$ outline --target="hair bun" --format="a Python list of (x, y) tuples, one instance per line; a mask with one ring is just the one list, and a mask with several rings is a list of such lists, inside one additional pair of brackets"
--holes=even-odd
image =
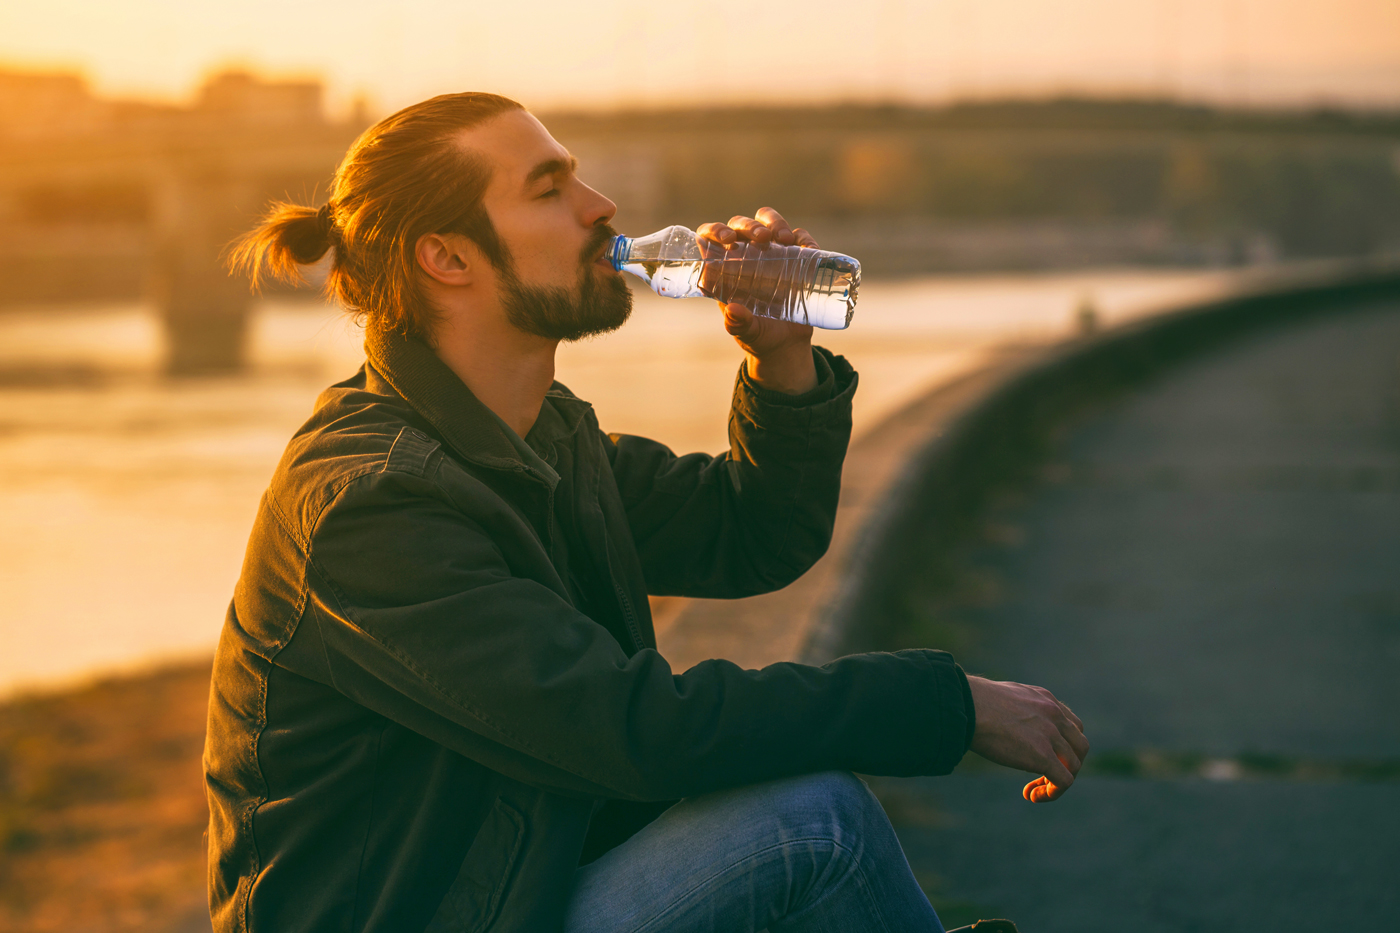
[(318, 209), (315, 216), (318, 233), (327, 244), (335, 244), (338, 240), (335, 223), (333, 205), (329, 201)]

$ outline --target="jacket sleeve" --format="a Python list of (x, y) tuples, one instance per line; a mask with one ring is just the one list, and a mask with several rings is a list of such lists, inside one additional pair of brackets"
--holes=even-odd
[(963, 755), (968, 717), (957, 667), (943, 651), (921, 650), (848, 656), (821, 667), (784, 663), (749, 671), (725, 661), (707, 661), (678, 676), (654, 649), (628, 657), (607, 629), (583, 615), (546, 585), (516, 576), (483, 529), (446, 500), (441, 488), (421, 477), (382, 472), (354, 480), (323, 517), (309, 547), (307, 601), (296, 633), (276, 663), (332, 686), (358, 703), (512, 778), (555, 791), (584, 796), (660, 801), (788, 775), (836, 768), (889, 776), (948, 773)]
[(730, 598), (777, 590), (796, 579), (823, 555), (830, 541), (840, 489), (841, 469), (851, 433), (851, 404), (858, 377), (844, 358), (814, 347), (819, 386), (803, 396), (785, 396), (752, 383), (741, 365), (735, 386), (729, 422), (730, 449), (718, 458), (699, 453), (680, 456), (656, 441), (630, 435), (612, 435), (605, 444), (642, 565), (650, 594)]

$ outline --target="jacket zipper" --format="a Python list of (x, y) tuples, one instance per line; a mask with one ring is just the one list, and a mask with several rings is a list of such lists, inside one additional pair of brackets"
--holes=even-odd
[[(608, 573), (621, 608), (628, 631), (637, 652), (644, 650), (645, 646), (631, 601), (618, 579), (612, 554), (612, 542), (608, 531), (607, 524), (600, 507), (599, 516), (601, 523), (605, 556)], [(596, 485), (594, 494), (597, 499)]]
[[(636, 651), (640, 651), (644, 649), (640, 628), (635, 616), (630, 600), (614, 576), (612, 582), (623, 611), (624, 617), (629, 633), (633, 640)], [(609, 556), (609, 572), (612, 577), (612, 562)]]
[(636, 651), (642, 651), (645, 646), (642, 638), (639, 624), (636, 619), (630, 599), (617, 579), (612, 553), (611, 541), (606, 532), (606, 523), (604, 523), (604, 548), (609, 576), (623, 612), (624, 618), (629, 634), (633, 641)]

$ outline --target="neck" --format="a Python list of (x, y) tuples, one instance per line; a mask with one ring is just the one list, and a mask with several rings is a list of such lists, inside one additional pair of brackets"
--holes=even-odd
[[(473, 317), (456, 316), (443, 322), (437, 337), (436, 354), (462, 381), (479, 400), (496, 414), (523, 439), (537, 419), (546, 394), (554, 379), (556, 341), (524, 333), (503, 321), (496, 324)], [(465, 321), (477, 326), (462, 326)]]

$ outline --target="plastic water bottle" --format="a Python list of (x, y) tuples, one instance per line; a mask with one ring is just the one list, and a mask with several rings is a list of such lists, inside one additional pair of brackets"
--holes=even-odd
[(614, 268), (640, 277), (659, 295), (672, 298), (704, 297), (741, 304), (758, 314), (826, 329), (846, 329), (852, 320), (860, 279), (860, 264), (852, 256), (803, 247), (737, 242), (727, 249), (715, 242), (698, 238), (695, 232), (678, 224), (637, 239), (619, 236), (613, 241), (610, 256)]

